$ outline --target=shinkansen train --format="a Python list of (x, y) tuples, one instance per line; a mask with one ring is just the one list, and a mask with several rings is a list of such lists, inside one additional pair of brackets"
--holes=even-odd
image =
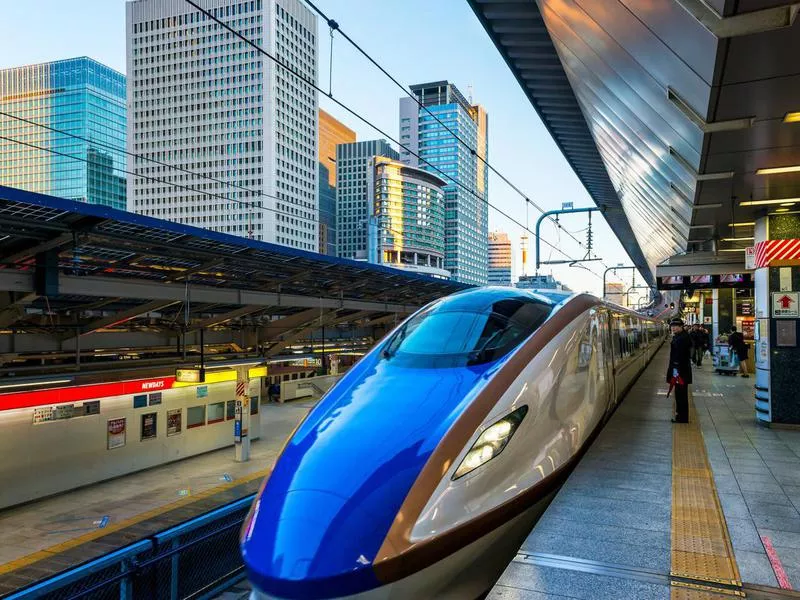
[(488, 287), (469, 290), (432, 302), (408, 318), (348, 371), (290, 436), (256, 499), (242, 530), (241, 548), (255, 599), (475, 599), (483, 596), (501, 574), (570, 471), (666, 337), (664, 324), (587, 295)]

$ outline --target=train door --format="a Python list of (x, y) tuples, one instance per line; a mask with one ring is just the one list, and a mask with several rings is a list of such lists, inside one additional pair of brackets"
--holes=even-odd
[(615, 387), (614, 366), (613, 347), (611, 335), (611, 312), (605, 309), (597, 310), (599, 329), (598, 358), (601, 365), (602, 373), (604, 384), (602, 393), (607, 412), (613, 406), (616, 395)]

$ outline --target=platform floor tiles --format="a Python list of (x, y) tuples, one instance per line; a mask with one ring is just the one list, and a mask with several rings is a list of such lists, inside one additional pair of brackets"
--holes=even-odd
[[(490, 594), (488, 600), (593, 600), (704, 599), (736, 597), (728, 594), (703, 593), (696, 584), (687, 590), (671, 585), (670, 572), (675, 568), (672, 533), (673, 519), (673, 449), (672, 400), (666, 398), (665, 376), (667, 355), (665, 347), (653, 360), (567, 481)], [(785, 585), (800, 589), (800, 450), (800, 432), (763, 428), (754, 422), (752, 380), (712, 374), (710, 364), (694, 371), (693, 401), (729, 533), (728, 555), (731, 545), (743, 582), (778, 588), (777, 571), (786, 573)], [(723, 520), (717, 516), (718, 529), (724, 532)]]
[(313, 405), (312, 401), (300, 401), (286, 404), (262, 404), (261, 438), (251, 444), (251, 461), (235, 463), (233, 446), (86, 487), (0, 512), (0, 595), (48, 574), (102, 554), (256, 491), (265, 473), (271, 466), (285, 439)]

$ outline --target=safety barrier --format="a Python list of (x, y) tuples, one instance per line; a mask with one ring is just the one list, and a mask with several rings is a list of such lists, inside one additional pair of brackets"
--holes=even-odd
[(112, 600), (167, 599), (171, 600), (194, 599), (201, 600), (212, 598), (244, 578), (245, 574), (238, 543), (240, 529), (254, 498), (253, 494), (130, 545), (41, 581), (7, 596), (5, 600), (29, 600), (45, 598), (49, 600)]

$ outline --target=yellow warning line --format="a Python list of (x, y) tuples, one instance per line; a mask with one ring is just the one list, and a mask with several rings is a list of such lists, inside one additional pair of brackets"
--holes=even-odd
[(127, 519), (90, 532), (58, 544), (22, 557), (7, 563), (0, 565), (0, 575), (17, 570), (81, 545), (142, 522), (150, 520), (167, 512), (193, 503), (242, 484), (265, 477), (271, 472), (271, 467), (251, 473), (232, 481), (214, 487), (190, 496), (185, 497)]
[(711, 598), (728, 598), (745, 595), (739, 590), (722, 590), (714, 584), (722, 584), (741, 588), (741, 579), (714, 482), (694, 404), (690, 399), (690, 423), (673, 425), (672, 480), (671, 560), (671, 575), (707, 583), (708, 585), (673, 583), (671, 600), (707, 600)]

